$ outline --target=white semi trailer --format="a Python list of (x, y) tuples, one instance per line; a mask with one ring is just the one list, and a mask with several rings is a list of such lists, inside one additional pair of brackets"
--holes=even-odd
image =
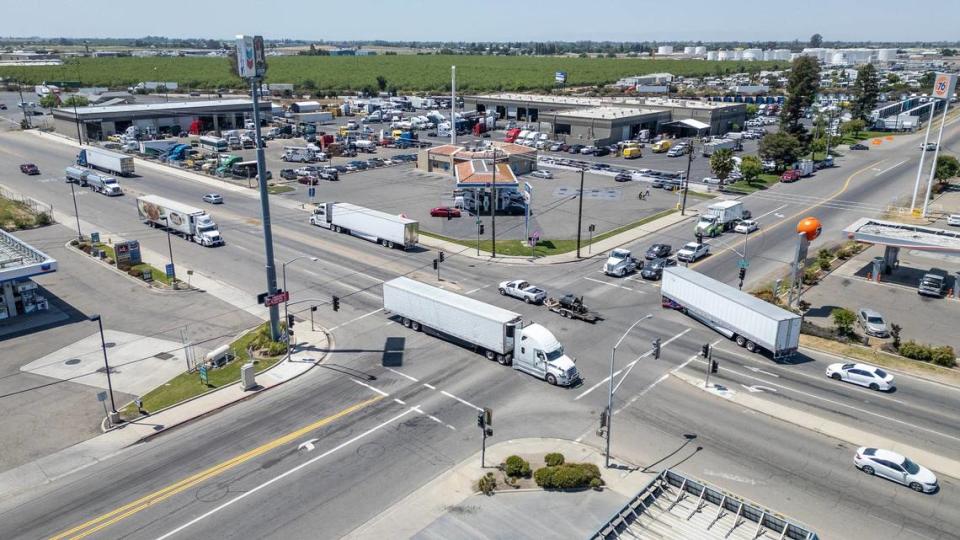
[(403, 277), (383, 283), (383, 300), (384, 310), (397, 317), (404, 326), (413, 330), (430, 333), (467, 347), (503, 365), (512, 365), (514, 369), (525, 372), (555, 385), (569, 386), (579, 381), (580, 377), (574, 361), (564, 353), (563, 347), (550, 331), (538, 324), (523, 325), (521, 315), (480, 301)]
[(213, 220), (204, 210), (154, 195), (145, 195), (137, 198), (137, 208), (140, 219), (151, 226), (167, 229), (176, 234), (186, 239), (208, 247), (225, 244), (217, 225)]
[(417, 245), (420, 224), (414, 220), (347, 203), (331, 202), (324, 202), (319, 204), (309, 219), (310, 224), (351, 235), (384, 245), (389, 248), (398, 247), (407, 250)]
[(77, 165), (94, 168), (113, 173), (122, 176), (131, 176), (134, 172), (134, 158), (124, 154), (94, 147), (89, 146), (80, 150), (76, 161)]

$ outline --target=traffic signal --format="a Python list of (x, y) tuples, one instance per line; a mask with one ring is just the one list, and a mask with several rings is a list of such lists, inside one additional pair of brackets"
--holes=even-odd
[(701, 355), (705, 358), (709, 357), (710, 353), (710, 345), (708, 344), (704, 344), (701, 349)]
[(477, 422), (478, 428), (479, 426), (482, 430), (486, 428), (485, 419), (485, 414), (483, 411), (479, 411), (481, 412), (478, 412)]
[(445, 258), (445, 254), (443, 251), (439, 251), (439, 262), (442, 263), (444, 262)]
[(698, 245), (702, 245), (703, 240), (703, 236), (702, 232), (697, 232), (696, 235), (696, 240)]
[(293, 334), (294, 320), (294, 315), (288, 315), (287, 318), (287, 328), (288, 332), (292, 335)]
[(711, 373), (714, 374), (718, 373), (718, 361), (716, 360), (712, 360), (711, 365)]
[(602, 412), (601, 410), (600, 419), (600, 425), (601, 429), (604, 429), (608, 427), (608, 410), (605, 408)]
[(739, 278), (741, 282), (745, 279), (746, 272), (746, 268), (740, 268), (739, 271)]
[(484, 422), (486, 426), (492, 426), (493, 422), (492, 421), (492, 409), (488, 408), (484, 408), (483, 411), (484, 418)]
[(332, 307), (334, 311), (339, 311), (340, 304), (339, 303), (340, 300), (338, 296), (333, 296), (332, 299)]
[(653, 355), (654, 359), (659, 359), (661, 352), (661, 339), (658, 337), (653, 340), (652, 343), (653, 351)]
[(435, 270), (439, 269), (438, 268), (438, 259), (434, 258), (432, 262), (433, 268)]
[(484, 223), (483, 225), (482, 223), (478, 225), (479, 229), (479, 234), (482, 235), (484, 234), (485, 228)]

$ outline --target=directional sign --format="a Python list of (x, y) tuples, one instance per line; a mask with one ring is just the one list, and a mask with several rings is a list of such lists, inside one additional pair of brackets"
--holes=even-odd
[(316, 194), (316, 188), (314, 187), (309, 187), (308, 190), (308, 197), (312, 199), (315, 198)]
[(738, 262), (738, 267), (742, 269), (747, 269), (749, 266), (749, 261), (745, 259), (740, 259)]
[(99, 402), (103, 402), (106, 401), (107, 397), (107, 393), (105, 392), (98, 392), (96, 397)]
[(203, 385), (207, 385), (208, 383), (208, 375), (207, 368), (205, 365), (201, 365), (199, 369), (199, 372), (200, 380)]
[(265, 298), (264, 305), (267, 307), (275, 306), (288, 301), (289, 299), (289, 291), (282, 291), (272, 296), (268, 296)]
[(167, 279), (168, 278), (173, 278), (175, 275), (175, 271), (174, 264), (170, 263), (165, 266), (165, 271)]

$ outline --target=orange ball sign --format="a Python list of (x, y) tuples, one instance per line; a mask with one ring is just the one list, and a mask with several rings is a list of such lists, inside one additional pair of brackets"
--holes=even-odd
[(822, 231), (822, 226), (820, 222), (817, 218), (810, 216), (812, 217), (806, 217), (799, 222), (797, 226), (797, 232), (804, 234), (809, 241), (812, 241), (820, 235)]

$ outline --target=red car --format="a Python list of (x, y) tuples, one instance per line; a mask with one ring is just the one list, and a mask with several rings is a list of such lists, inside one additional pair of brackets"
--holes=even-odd
[(795, 169), (785, 171), (781, 176), (780, 179), (781, 182), (788, 183), (794, 182), (800, 179), (801, 177), (800, 171)]
[(450, 218), (455, 217), (461, 217), (461, 213), (460, 209), (456, 208), (448, 207), (438, 207), (431, 209), (430, 214), (433, 217), (446, 217)]
[(34, 164), (30, 163), (20, 164), (20, 169), (22, 173), (29, 175), (39, 175), (40, 173), (39, 168)]

